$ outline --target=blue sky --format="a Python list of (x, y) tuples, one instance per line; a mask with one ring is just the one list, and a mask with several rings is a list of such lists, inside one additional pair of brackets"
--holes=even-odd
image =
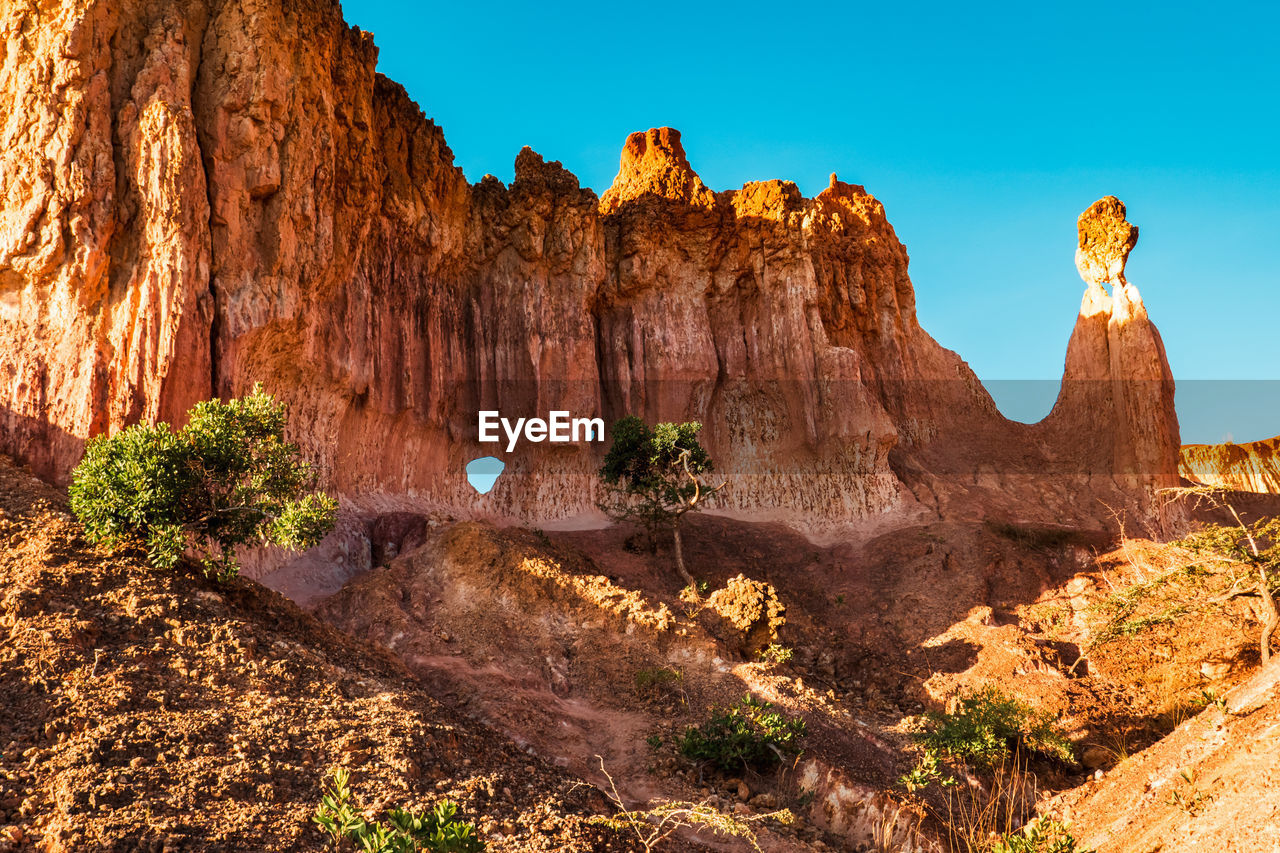
[[(525, 145), (561, 162), (599, 193), (611, 183), (626, 134), (662, 124), (680, 128), (692, 165), (714, 190), (775, 177), (794, 180), (808, 196), (822, 190), (831, 171), (877, 195), (908, 250), (921, 323), (934, 337), (963, 356), (983, 380), (1058, 379), (1083, 286), (1074, 269), (1075, 217), (1095, 199), (1111, 193), (1123, 199), (1142, 234), (1127, 269), (1162, 332), (1176, 379), (1184, 441), (1246, 440), (1280, 434), (1280, 382), (1218, 384), (1202, 380), (1280, 380), (1280, 47), (1280, 4), (1102, 3), (695, 4), (505, 3), (431, 4), (346, 0), (347, 21), (373, 32), (380, 49), (379, 70), (399, 82), (443, 128), (458, 163), (473, 182), (489, 172), (509, 182), (516, 153)], [(1035, 420), (1053, 397), (1023, 382), (992, 386), (1007, 414)]]

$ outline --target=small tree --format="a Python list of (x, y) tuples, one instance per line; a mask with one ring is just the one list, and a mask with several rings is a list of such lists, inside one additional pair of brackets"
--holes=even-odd
[(1205, 501), (1227, 512), (1233, 520), (1233, 524), (1226, 525), (1210, 524), (1185, 538), (1182, 543), (1194, 551), (1211, 555), (1227, 563), (1247, 568), (1246, 576), (1232, 584), (1228, 597), (1256, 595), (1261, 599), (1262, 625), (1259, 638), (1261, 662), (1265, 665), (1271, 658), (1271, 639), (1280, 621), (1280, 609), (1277, 605), (1273, 585), (1280, 574), (1280, 518), (1263, 518), (1247, 524), (1226, 497), (1226, 491), (1217, 487), (1197, 486), (1165, 490), (1176, 497), (1189, 497)]
[(333, 526), (337, 507), (333, 497), (312, 491), (316, 478), (310, 465), (301, 459), (299, 447), (284, 440), (285, 409), (256, 385), (251, 395), (224, 403), (216, 399), (197, 404), (190, 412), (188, 424), (176, 433), (166, 424), (131, 426), (113, 436), (92, 439), (73, 475), (69, 501), (91, 541), (145, 547), (151, 565), (171, 569), (189, 549), (196, 553), (206, 574), (225, 582), (239, 572), (234, 547), (256, 541), (298, 549), (314, 546)]
[(607, 488), (606, 499), (599, 505), (612, 518), (640, 524), (652, 534), (664, 528), (672, 530), (677, 570), (696, 595), (696, 583), (684, 564), (680, 526), (683, 516), (688, 512), (701, 510), (703, 504), (727, 485), (726, 481), (709, 487), (704, 478), (713, 470), (713, 461), (697, 440), (702, 424), (696, 422), (678, 423), (660, 423), (651, 428), (637, 416), (626, 416), (612, 427), (613, 444), (599, 473)]

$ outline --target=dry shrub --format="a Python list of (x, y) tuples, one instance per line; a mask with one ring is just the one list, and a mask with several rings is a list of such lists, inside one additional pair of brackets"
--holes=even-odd
[(763, 649), (777, 642), (779, 629), (785, 624), (785, 609), (774, 586), (765, 582), (754, 580), (739, 574), (728, 580), (723, 588), (712, 593), (707, 602), (709, 608), (721, 618), (726, 624), (741, 635), (742, 652), (753, 657)]

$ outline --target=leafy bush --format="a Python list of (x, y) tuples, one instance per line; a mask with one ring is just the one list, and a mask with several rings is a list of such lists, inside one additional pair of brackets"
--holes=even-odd
[(424, 850), (433, 853), (481, 853), (486, 845), (476, 836), (474, 824), (455, 820), (456, 806), (447, 800), (437, 804), (431, 812), (420, 813), (398, 808), (386, 811), (387, 823), (365, 821), (352, 800), (348, 771), (340, 768), (333, 771), (312, 821), (329, 835), (335, 847), (351, 841), (361, 853), (417, 853)]
[(198, 554), (206, 574), (226, 581), (239, 571), (233, 548), (255, 541), (299, 549), (315, 545), (333, 526), (337, 503), (325, 493), (312, 493), (315, 478), (311, 466), (302, 460), (297, 446), (284, 440), (285, 409), (257, 386), (251, 395), (224, 403), (216, 399), (197, 404), (190, 412), (188, 424), (176, 433), (166, 424), (132, 426), (112, 436), (92, 439), (80, 464), (75, 468), (70, 492), (71, 508), (83, 523), (89, 540), (109, 544), (132, 544), (145, 548), (151, 565), (171, 569), (189, 548)]
[[(1073, 762), (1073, 746), (1048, 716), (991, 686), (981, 691), (960, 697), (954, 712), (926, 714), (924, 731), (913, 736), (923, 749), (919, 764), (899, 781), (912, 792), (937, 782), (943, 791), (928, 807), (945, 831), (949, 849), (978, 853), (1081, 853), (1061, 823), (1038, 817), (1023, 826), (1022, 821), (1036, 806), (1036, 778), (1026, 769), (1030, 753), (1061, 762)], [(966, 772), (969, 766), (991, 771), (989, 784), (980, 784)], [(964, 774), (952, 775), (957, 768), (966, 770)]]
[(955, 713), (932, 712), (926, 715), (926, 730), (915, 737), (927, 753), (944, 753), (960, 760), (988, 767), (1003, 761), (1015, 749), (1021, 747), (1049, 758), (1065, 762), (1072, 762), (1074, 755), (1072, 745), (1058, 729), (1052, 719), (992, 686), (981, 691), (961, 698)]
[(937, 751), (933, 750), (926, 750), (914, 768), (899, 779), (899, 783), (908, 790), (912, 792), (925, 788), (935, 782), (944, 787), (949, 787), (957, 784), (957, 780), (948, 773)]
[(680, 752), (690, 759), (710, 762), (723, 770), (729, 771), (743, 767), (763, 769), (800, 752), (799, 742), (805, 734), (806, 726), (802, 719), (788, 717), (774, 710), (772, 705), (747, 695), (734, 707), (713, 709), (711, 718), (699, 727), (689, 727), (678, 742)]
[(1077, 846), (1077, 842), (1062, 822), (1047, 817), (1039, 817), (1028, 822), (1021, 831), (1005, 834), (991, 847), (991, 853), (1089, 853)]

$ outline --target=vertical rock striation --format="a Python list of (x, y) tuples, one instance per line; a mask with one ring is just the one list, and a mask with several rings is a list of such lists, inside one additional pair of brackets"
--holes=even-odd
[(1184, 445), (1180, 452), (1180, 471), (1185, 478), (1200, 484), (1250, 492), (1280, 494), (1280, 436), (1248, 443), (1198, 444)]
[(198, 43), (203, 24), (201, 14), (181, 15), (176, 4), (147, 21), (125, 20), (112, 4), (15, 4), (0, 10), (0, 38), (4, 39), (0, 79), (0, 193), (0, 345), (2, 349), (0, 429), (6, 447), (46, 474), (61, 474), (77, 459), (83, 438), (140, 420), (177, 420), (195, 402), (209, 395), (210, 248), (207, 191), (191, 104), (194, 41)]
[(1063, 396), (1044, 424), (1006, 422), (967, 365), (920, 329), (904, 249), (879, 203), (861, 187), (837, 180), (812, 200), (787, 181), (766, 181), (715, 193), (698, 178), (674, 130), (663, 127), (628, 137), (614, 184), (599, 199), (558, 164), (524, 149), (509, 187), (490, 177), (468, 185), (442, 136), (399, 86), (375, 74), (376, 48), (326, 0), (103, 0), (96, 3), (15, 1), (0, 11), (1, 204), (0, 209), (0, 444), (50, 477), (65, 477), (86, 438), (140, 420), (177, 420), (197, 398), (243, 393), (257, 380), (290, 405), (292, 431), (354, 510), (371, 514), (441, 508), (540, 520), (590, 511), (601, 446), (527, 444), (504, 456), (508, 469), (490, 494), (477, 496), (465, 480), (464, 463), (497, 448), (476, 442), (479, 408), (518, 418), (563, 408), (577, 415), (702, 420), (710, 449), (733, 480), (724, 510), (823, 526), (911, 511), (1093, 518), (1100, 490), (1121, 501), (1176, 478), (1177, 436), (1167, 364), (1156, 332), (1122, 268), (1137, 236), (1118, 201), (1104, 198), (1081, 218), (1080, 269), (1090, 287), (1069, 347)]

